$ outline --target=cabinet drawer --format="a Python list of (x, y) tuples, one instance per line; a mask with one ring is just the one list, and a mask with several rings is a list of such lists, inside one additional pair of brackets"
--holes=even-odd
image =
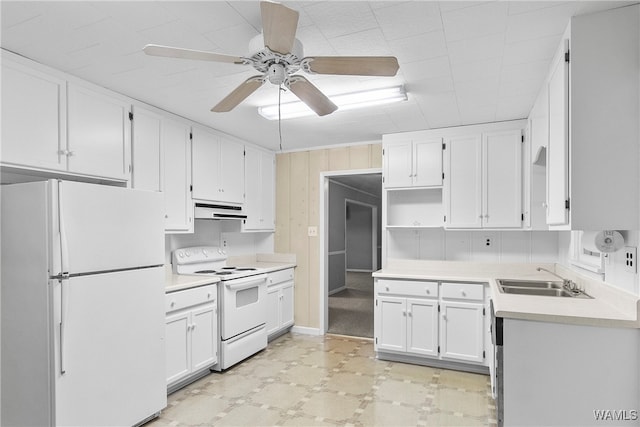
[(379, 279), (377, 282), (376, 290), (378, 294), (385, 295), (389, 294), (406, 296), (427, 297), (438, 297), (438, 282), (425, 281), (409, 280)]
[(482, 301), (484, 294), (484, 284), (462, 283), (450, 283), (442, 282), (441, 295), (443, 299), (475, 300)]
[(167, 313), (197, 305), (215, 301), (217, 297), (217, 287), (216, 283), (211, 285), (208, 285), (166, 294), (165, 299), (165, 308)]
[(267, 282), (269, 286), (278, 284), (283, 282), (290, 281), (294, 280), (294, 268), (272, 272), (268, 274), (268, 282)]

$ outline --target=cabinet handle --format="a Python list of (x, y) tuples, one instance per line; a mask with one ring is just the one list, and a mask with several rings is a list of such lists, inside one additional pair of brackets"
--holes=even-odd
[(171, 307), (174, 307), (176, 303), (175, 301), (172, 301), (170, 304)]
[(426, 294), (430, 294), (430, 290), (428, 289), (426, 289)]
[(408, 312), (408, 316), (411, 317), (412, 317), (412, 312), (410, 312), (412, 311)]
[(390, 289), (387, 285), (386, 290), (388, 293)]
[(463, 290), (462, 289), (461, 293), (463, 297), (466, 297), (467, 295), (465, 291)]
[(405, 311), (403, 311), (403, 316), (407, 317), (405, 316), (407, 316), (407, 312)]
[(73, 156), (75, 154), (74, 151), (68, 151), (67, 154), (67, 156)]

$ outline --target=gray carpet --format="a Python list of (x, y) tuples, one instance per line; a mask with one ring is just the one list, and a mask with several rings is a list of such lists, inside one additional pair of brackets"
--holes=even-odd
[(373, 315), (374, 301), (373, 294), (374, 296), (373, 280), (371, 273), (347, 272), (346, 289), (329, 296), (329, 324), (328, 333), (352, 336), (373, 338), (373, 329), (374, 319)]

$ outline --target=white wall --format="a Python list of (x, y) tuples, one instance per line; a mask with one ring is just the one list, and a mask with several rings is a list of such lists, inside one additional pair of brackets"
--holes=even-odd
[(273, 232), (240, 233), (240, 220), (225, 221), (209, 220), (195, 220), (194, 234), (169, 234), (165, 236), (165, 261), (167, 265), (171, 263), (171, 255), (174, 250), (185, 247), (194, 246), (214, 246), (225, 247), (228, 256), (247, 255), (252, 255), (258, 253), (271, 253), (274, 251)]
[(489, 230), (459, 231), (452, 231), (436, 228), (419, 230), (394, 230), (388, 234), (387, 258), (439, 260), (510, 263), (551, 263), (556, 262), (558, 255), (558, 233), (546, 231), (493, 231)]

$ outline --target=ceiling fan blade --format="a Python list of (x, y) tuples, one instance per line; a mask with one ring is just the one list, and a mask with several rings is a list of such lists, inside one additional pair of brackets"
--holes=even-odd
[(351, 75), (374, 76), (395, 76), (399, 68), (398, 62), (396, 58), (391, 56), (320, 56), (318, 57), (308, 57), (303, 59), (303, 69), (308, 72), (316, 74)]
[(298, 75), (290, 77), (288, 84), (289, 89), (302, 101), (310, 108), (320, 116), (324, 116), (333, 112), (338, 108), (335, 104), (316, 87), (304, 77)]
[(226, 112), (230, 111), (264, 84), (264, 77), (261, 75), (258, 76), (253, 76), (245, 81), (235, 89), (215, 106), (210, 110), (213, 112)]
[(184, 59), (200, 60), (241, 64), (245, 63), (245, 60), (241, 57), (229, 55), (219, 54), (211, 52), (173, 47), (149, 44), (142, 48), (146, 55)]
[(261, 1), (261, 11), (264, 42), (265, 46), (275, 52), (282, 54), (287, 54), (291, 52), (294, 44), (299, 15), (297, 11), (289, 8), (281, 4), (267, 1)]

